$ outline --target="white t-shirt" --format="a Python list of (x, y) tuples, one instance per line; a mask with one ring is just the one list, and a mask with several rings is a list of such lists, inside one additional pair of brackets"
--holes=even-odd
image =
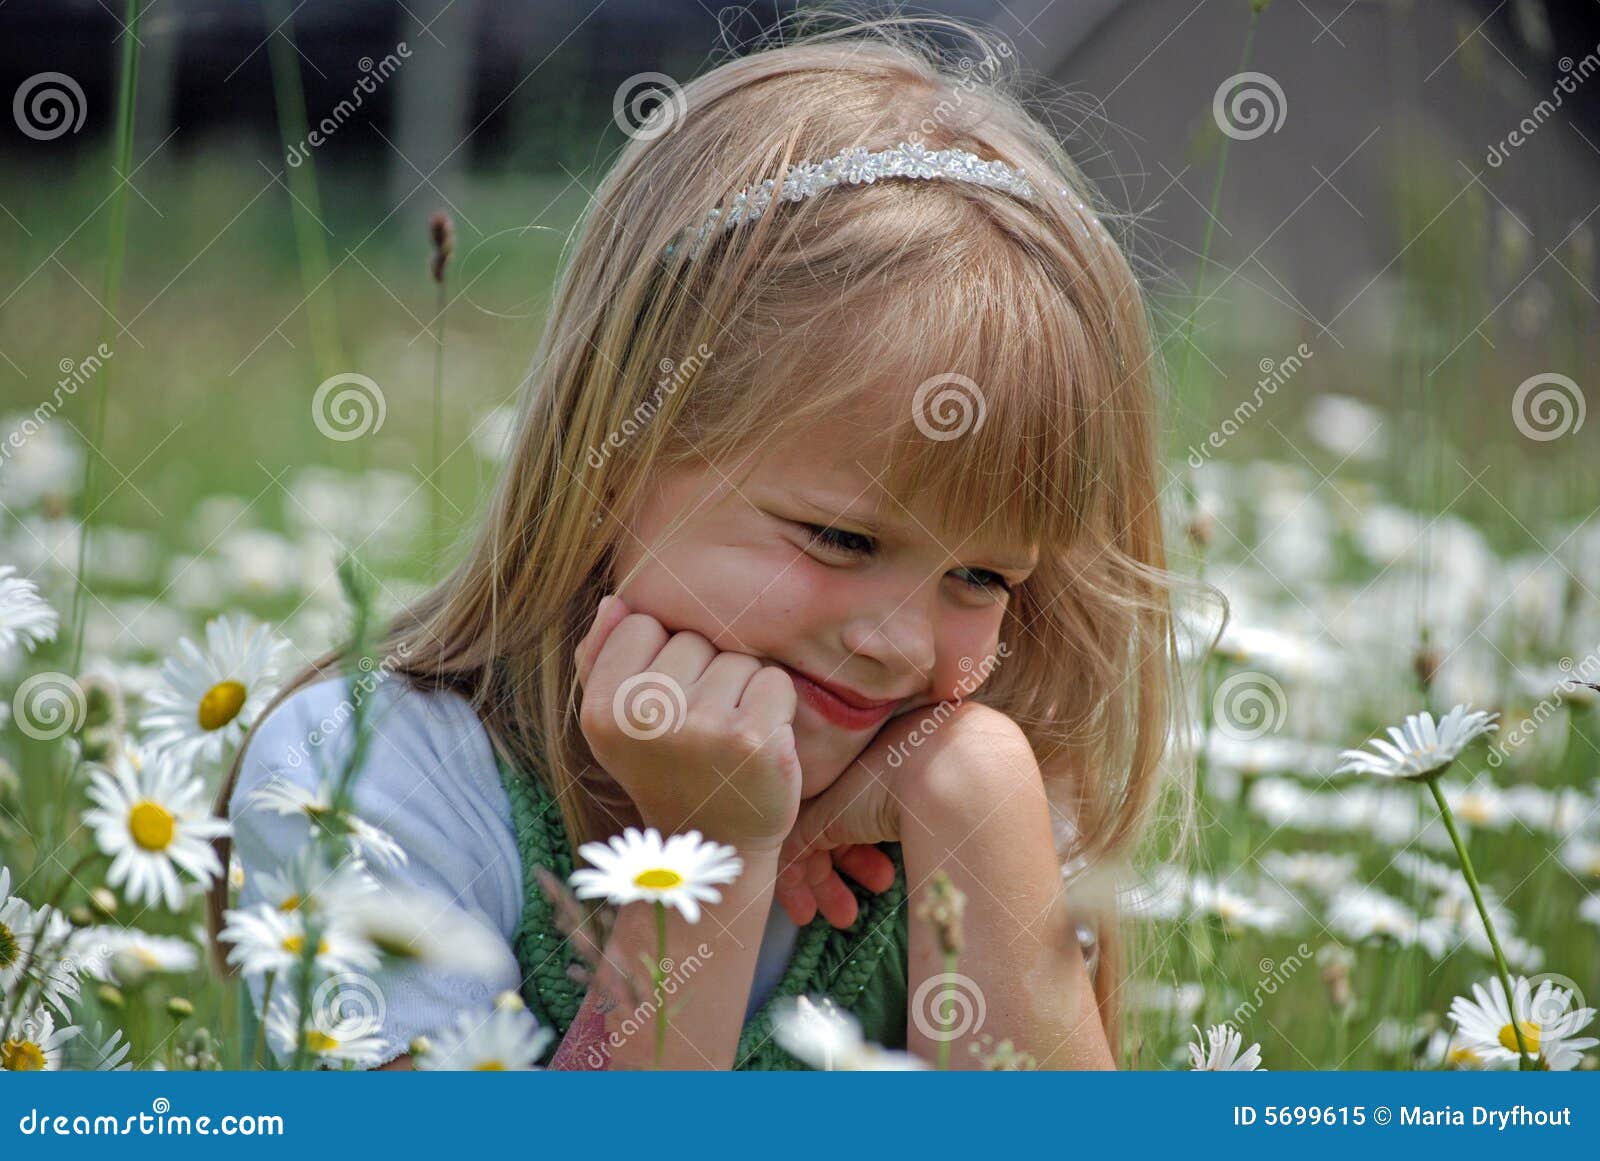
[[(485, 1010), (502, 990), (521, 991), (522, 976), (511, 943), (525, 900), (520, 859), (507, 798), (487, 733), (468, 701), (451, 691), (417, 689), (400, 677), (388, 677), (366, 695), (373, 735), (353, 795), (356, 814), (390, 834), (408, 855), (400, 867), (378, 871), (385, 880), (440, 892), (503, 937), (504, 959), (486, 979), (454, 976), (412, 965), (384, 968), (374, 975), (383, 999), (384, 1062), (405, 1052), (413, 1037), (438, 1033), (453, 1024), (460, 1010)], [(313, 790), (326, 770), (337, 770), (353, 742), (348, 685), (343, 677), (329, 677), (294, 692), (252, 731), (230, 804), (235, 849), (245, 874), (238, 905), (263, 903), (259, 872), (280, 870), (309, 839), (306, 821), (249, 805), (250, 794), (279, 777)], [(799, 931), (774, 900), (760, 949), (745, 1019), (754, 1013), (780, 980)], [(262, 980), (249, 981), (259, 1014)]]

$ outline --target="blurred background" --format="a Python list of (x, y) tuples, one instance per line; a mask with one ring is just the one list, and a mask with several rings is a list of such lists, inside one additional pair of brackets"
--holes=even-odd
[[(1600, 208), (1600, 4), (1567, 0), (967, 0), (897, 9), (955, 16), (995, 29), (1011, 44), (1017, 79), (1081, 164), (1147, 284), (1165, 355), (1165, 432), (1174, 563), (1224, 591), (1234, 617), (1202, 681), (1206, 848), (1160, 919), (1190, 924), (1140, 994), (1155, 1060), (1171, 1059), (1191, 1019), (1226, 1018), (1300, 939), (1378, 948), (1345, 1025), (1295, 1027), (1284, 1011), (1324, 1011), (1325, 970), (1305, 970), (1252, 1027), (1274, 1067), (1410, 1065), (1438, 1027), (1444, 1002), (1488, 963), (1448, 892), (1396, 867), (1397, 850), (1449, 851), (1418, 799), (1328, 790), (1333, 753), (1414, 709), (1472, 700), (1516, 721), (1550, 703), (1526, 738), (1452, 789), (1536, 971), (1549, 952), (1594, 997), (1600, 851), (1594, 711), (1568, 675), (1600, 681), (1600, 422), (1585, 414), (1600, 381), (1600, 299), (1594, 242)], [(98, 473), (86, 653), (138, 691), (179, 639), (224, 610), (273, 618), (307, 658), (333, 640), (343, 617), (332, 546), (356, 542), (382, 569), (385, 604), (397, 604), (440, 573), (498, 471), (508, 414), (533, 357), (566, 236), (617, 151), (673, 86), (771, 37), (793, 6), (690, 0), (301, 0), (155, 0), (132, 28), (115, 0), (7, 0), (0, 11), (0, 242), (0, 420), (12, 432), (45, 409), (49, 418), (0, 461), (5, 559), (64, 606), (76, 565), (84, 469)], [(1299, 855), (1352, 853), (1403, 909), (1395, 930), (1326, 896), (1343, 873)], [(429, 276), (429, 215), (451, 215), (456, 249), (444, 292)], [(1454, 959), (1404, 935), (1422, 914), (1459, 918)], [(118, 68), (137, 43), (129, 156), (117, 157)], [(336, 376), (370, 394), (331, 424), (313, 402)], [(446, 401), (436, 454), (433, 387), (439, 333)], [(1225, 882), (1256, 911), (1195, 887)], [(1386, 954), (1411, 955), (1402, 971), (1377, 972)], [(1250, 676), (1251, 705), (1226, 701)]]

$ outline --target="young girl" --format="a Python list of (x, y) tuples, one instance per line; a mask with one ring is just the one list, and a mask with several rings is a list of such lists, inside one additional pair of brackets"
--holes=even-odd
[[(578, 845), (645, 825), (734, 845), (744, 870), (694, 925), (671, 913), (668, 957), (680, 966), (664, 1063), (683, 1068), (797, 1068), (771, 1037), (776, 1000), (827, 994), (861, 1021), (867, 1038), (933, 1060), (948, 1039), (952, 1066), (974, 1067), (1004, 1039), (1046, 1068), (1112, 1067), (1116, 1049), (1118, 969), (1113, 925), (1092, 931), (1064, 906), (1063, 868), (1102, 863), (1135, 840), (1172, 725), (1175, 656), (1159, 506), (1151, 341), (1138, 284), (1057, 142), (996, 80), (1006, 48), (947, 20), (981, 50), (956, 66), (898, 20), (817, 32), (724, 64), (684, 87), (677, 117), (630, 142), (594, 196), (566, 265), (492, 507), (458, 567), (390, 624), (374, 652), (393, 660), (354, 801), (408, 856), (390, 877), (440, 891), (503, 938), (502, 964), (487, 980), (398, 967), (383, 974), (385, 1057), (404, 1067), (408, 1043), (511, 988), (557, 1036), (544, 1060), (558, 1068), (649, 1066), (653, 1036), (623, 1034), (632, 1009), (573, 979), (571, 951), (534, 869), (567, 877)], [(347, 693), (334, 652), (293, 681), (254, 730), (221, 796), (245, 873), (241, 904), (262, 901), (261, 877), (292, 860), (305, 830), (251, 800), (275, 779), (315, 788), (308, 744), (336, 746)], [(620, 907), (606, 959), (632, 965), (656, 950), (649, 905)], [(966, 896), (964, 914), (920, 914), (938, 871)], [(673, 728), (640, 729), (656, 695)]]

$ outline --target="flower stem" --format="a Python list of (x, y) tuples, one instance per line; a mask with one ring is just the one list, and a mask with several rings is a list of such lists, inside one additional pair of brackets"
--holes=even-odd
[[(944, 1071), (949, 1069), (950, 1047), (950, 1037), (948, 1033), (948, 1026), (954, 1019), (954, 1011), (940, 1018), (941, 1036), (936, 1052), (938, 1070)], [(955, 975), (958, 956), (955, 952), (947, 951), (944, 955), (944, 967), (947, 978)]]
[(1500, 942), (1494, 928), (1465, 845), (1455, 824), (1451, 810), (1435, 775), (1427, 780), (1459, 859), (1460, 865), (1485, 928), (1494, 956), (1498, 976), (1505, 994), (1511, 1027), (1517, 1043), (1521, 1070), (1532, 1070), (1535, 1066), (1527, 1048), (1521, 1024), (1518, 1018), (1509, 971)]
[(657, 941), (657, 953), (651, 965), (652, 993), (657, 1006), (653, 1063), (653, 1068), (659, 1070), (662, 1066), (668, 1022), (668, 1016), (663, 997), (662, 985), (664, 976), (662, 966), (667, 950), (667, 928), (666, 905), (657, 899), (654, 904)]
[[(109, 233), (107, 259), (101, 303), (108, 315), (102, 346), (110, 350), (118, 305), (127, 226), (127, 180), (130, 175), (139, 44), (140, 0), (126, 0), (125, 39), (121, 55), (116, 115), (116, 132), (113, 148), (115, 185), (110, 197)], [(103, 453), (109, 391), (112, 371), (109, 361), (97, 374), (95, 411), (89, 453), (85, 456), (82, 492), (83, 525), (79, 537), (74, 591), (69, 620), (73, 648), (68, 674), (78, 674), (82, 659), (87, 608), (82, 599), (89, 589), (87, 572), (90, 540), (95, 514), (100, 507), (96, 466), (98, 456)]]

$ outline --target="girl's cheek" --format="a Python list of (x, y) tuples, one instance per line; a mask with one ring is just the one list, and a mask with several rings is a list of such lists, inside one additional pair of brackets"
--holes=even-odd
[(1005, 661), (998, 653), (998, 634), (1000, 615), (985, 615), (982, 623), (954, 627), (940, 643), (934, 683), (934, 696), (942, 701), (971, 697), (995, 672)]

